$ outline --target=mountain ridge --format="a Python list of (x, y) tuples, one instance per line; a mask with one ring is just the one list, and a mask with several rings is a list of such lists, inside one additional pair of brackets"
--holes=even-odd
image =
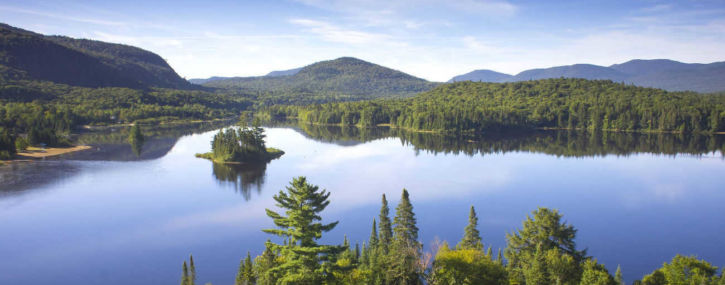
[[(589, 64), (578, 64), (526, 70), (514, 75), (495, 77), (480, 74), (475, 71), (453, 77), (449, 82), (469, 81), (495, 82), (500, 83), (555, 78), (581, 78), (591, 80), (609, 80), (631, 84), (643, 87), (649, 87), (663, 89), (669, 91), (693, 91), (701, 93), (713, 93), (725, 91), (725, 62), (715, 62), (707, 64), (697, 63), (685, 63), (667, 59), (635, 59), (626, 62), (609, 66), (604, 66)], [(508, 75), (491, 70), (486, 70), (490, 73)]]
[(83, 87), (115, 87), (140, 88), (154, 87), (184, 89), (192, 89), (196, 88), (178, 75), (165, 60), (155, 53), (132, 46), (85, 39), (77, 39), (64, 36), (44, 35), (0, 23), (0, 78), (7, 80), (38, 80)]

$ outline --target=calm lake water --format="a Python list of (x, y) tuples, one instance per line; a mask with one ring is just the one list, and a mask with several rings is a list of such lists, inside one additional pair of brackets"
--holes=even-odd
[(378, 215), (381, 195), (386, 193), (394, 210), (403, 187), (409, 190), (418, 220), (421, 240), (428, 245), (436, 238), (457, 244), (466, 225), (469, 205), (477, 207), (484, 243), (496, 249), (505, 247), (505, 234), (519, 228), (526, 215), (540, 206), (558, 208), (578, 230), (577, 243), (613, 271), (619, 263), (627, 280), (639, 279), (678, 253), (696, 255), (718, 266), (725, 266), (725, 203), (723, 137), (685, 137), (673, 135), (601, 134), (554, 132), (457, 138), (426, 134), (412, 134), (392, 130), (297, 126), (267, 127), (268, 146), (284, 149), (286, 155), (265, 165), (234, 167), (218, 166), (193, 154), (208, 151), (213, 131), (191, 134), (169, 130), (153, 133), (139, 151), (124, 143), (125, 132), (86, 135), (80, 139), (95, 146), (93, 150), (54, 160), (0, 167), (0, 284), (178, 284), (183, 260), (193, 253), (196, 262), (199, 283), (232, 284), (240, 260), (249, 250), (254, 256), (262, 251), (264, 241), (272, 237), (260, 231), (273, 226), (263, 209), (275, 207), (272, 197), (294, 177), (302, 175), (331, 192), (331, 204), (323, 215), (327, 221), (340, 220), (340, 224), (322, 240), (341, 244), (344, 233), (360, 244), (369, 237), (372, 219)]

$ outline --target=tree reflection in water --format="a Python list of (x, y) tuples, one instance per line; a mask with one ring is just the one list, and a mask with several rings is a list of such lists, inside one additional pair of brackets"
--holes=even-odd
[(213, 163), (213, 175), (221, 185), (229, 185), (233, 186), (234, 191), (241, 194), (247, 202), (251, 197), (251, 193), (256, 187), (256, 193), (260, 193), (265, 180), (267, 163), (229, 164)]

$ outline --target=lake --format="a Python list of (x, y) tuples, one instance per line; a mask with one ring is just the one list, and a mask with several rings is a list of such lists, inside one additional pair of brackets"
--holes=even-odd
[(260, 231), (273, 226), (263, 209), (274, 207), (273, 198), (294, 176), (307, 175), (309, 182), (331, 191), (331, 204), (323, 214), (326, 221), (340, 220), (340, 224), (323, 238), (324, 243), (341, 243), (346, 233), (353, 243), (368, 240), (372, 221), (379, 213), (381, 194), (387, 194), (393, 212), (403, 188), (409, 190), (423, 243), (430, 244), (436, 239), (457, 243), (467, 222), (469, 206), (475, 205), (484, 244), (496, 249), (505, 247), (505, 234), (520, 228), (525, 216), (540, 206), (559, 209), (567, 222), (578, 228), (577, 245), (606, 265), (612, 273), (620, 263), (626, 280), (637, 280), (677, 254), (696, 255), (718, 266), (725, 266), (725, 204), (723, 136), (695, 137), (659, 134), (596, 134), (556, 131), (460, 137), (408, 132), (383, 128), (365, 129), (281, 124), (267, 127), (267, 145), (284, 150), (287, 154), (265, 165), (223, 166), (193, 157), (195, 153), (210, 151), (209, 143), (218, 125), (209, 125), (186, 131), (181, 128), (149, 132), (149, 138), (140, 149), (124, 143), (126, 129), (82, 135), (79, 140), (95, 148), (58, 159), (0, 167), (0, 284), (83, 284), (176, 284), (181, 276), (181, 263), (192, 253), (197, 265), (198, 283), (233, 284), (239, 261), (248, 253), (259, 254), (269, 236)]

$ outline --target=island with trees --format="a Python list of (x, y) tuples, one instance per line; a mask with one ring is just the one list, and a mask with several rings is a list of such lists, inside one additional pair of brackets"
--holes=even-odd
[(259, 127), (258, 122), (251, 127), (246, 126), (242, 127), (233, 127), (225, 130), (221, 130), (216, 134), (211, 142), (212, 151), (207, 153), (197, 153), (196, 157), (208, 159), (216, 163), (232, 164), (253, 163), (267, 162), (280, 157), (285, 153), (282, 150), (266, 147), (264, 140), (266, 136), (263, 128)]

